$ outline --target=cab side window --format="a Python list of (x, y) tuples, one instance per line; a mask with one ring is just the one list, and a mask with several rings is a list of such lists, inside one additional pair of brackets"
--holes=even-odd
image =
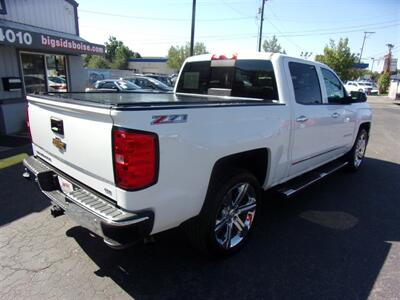
[(328, 102), (331, 103), (338, 103), (340, 99), (341, 99), (346, 96), (345, 95), (345, 91), (341, 83), (337, 77), (336, 78), (335, 74), (328, 70), (323, 68), (321, 68), (325, 84), (326, 93), (327, 93)]
[(289, 68), (293, 84), (295, 95), (295, 99), (297, 103), (302, 104), (322, 104), (322, 98), (320, 86), (318, 77), (315, 66), (307, 64), (294, 62), (289, 62)]

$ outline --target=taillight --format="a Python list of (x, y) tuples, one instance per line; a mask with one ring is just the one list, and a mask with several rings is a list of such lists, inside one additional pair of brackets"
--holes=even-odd
[(126, 129), (113, 128), (113, 136), (114, 166), (115, 182), (118, 187), (127, 190), (139, 190), (150, 186), (156, 183), (158, 178), (158, 139), (157, 135), (153, 133)]

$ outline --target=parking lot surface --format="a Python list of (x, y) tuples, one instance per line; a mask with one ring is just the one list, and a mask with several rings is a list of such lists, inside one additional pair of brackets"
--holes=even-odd
[(0, 170), (0, 299), (50, 299), (54, 298), (71, 299), (155, 299), (217, 298), (241, 299), (245, 298), (268, 299), (400, 299), (400, 108), (383, 97), (368, 97), (374, 112), (374, 117), (370, 141), (363, 167), (358, 173), (350, 174), (340, 171), (287, 201), (276, 199), (269, 193), (264, 193), (265, 200), (260, 210), (257, 227), (247, 246), (235, 255), (223, 260), (211, 260), (201, 256), (191, 248), (179, 230), (173, 230), (156, 236), (155, 243), (141, 244), (122, 251), (116, 251), (109, 248), (98, 238), (63, 216), (54, 219), (49, 212), (49, 202), (35, 184), (27, 182), (21, 176), (22, 168), (20, 164)]

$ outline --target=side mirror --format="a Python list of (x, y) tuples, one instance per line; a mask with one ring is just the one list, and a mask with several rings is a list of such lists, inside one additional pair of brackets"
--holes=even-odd
[(355, 91), (353, 91), (349, 94), (351, 94), (352, 102), (356, 102), (354, 103), (361, 102), (365, 102), (367, 101), (367, 97), (365, 93), (363, 92)]

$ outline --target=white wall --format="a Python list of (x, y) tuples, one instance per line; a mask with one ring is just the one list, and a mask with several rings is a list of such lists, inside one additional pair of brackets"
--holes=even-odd
[(128, 64), (129, 69), (134, 70), (138, 73), (151, 73), (170, 74), (177, 73), (177, 71), (173, 69), (169, 68), (166, 62), (138, 62), (134, 61), (136, 62), (129, 62), (129, 66)]
[[(392, 80), (390, 84), (389, 91), (388, 95), (390, 99), (394, 100), (400, 100), (400, 81), (396, 80)], [(396, 98), (397, 96), (397, 99)]]
[(64, 0), (5, 0), (5, 4), (7, 12), (7, 15), (0, 15), (0, 18), (16, 22), (18, 22), (30, 25), (58, 31), (72, 34), (76, 34), (75, 23), (74, 6), (71, 4)]

